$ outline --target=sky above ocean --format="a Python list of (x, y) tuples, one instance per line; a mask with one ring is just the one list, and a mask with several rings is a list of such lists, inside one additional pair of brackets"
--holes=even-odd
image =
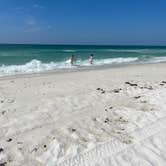
[(53, 44), (102, 44), (125, 45), (166, 45), (166, 9), (166, 0), (101, 0), (36, 0), (0, 0), (0, 43), (35, 43), (46, 44), (50, 43)]

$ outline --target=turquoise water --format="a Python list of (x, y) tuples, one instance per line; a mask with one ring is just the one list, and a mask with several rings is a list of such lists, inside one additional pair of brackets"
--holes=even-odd
[[(163, 47), (155, 46), (89, 46), (67, 45), (0, 45), (0, 76), (6, 75), (10, 75), (24, 73), (42, 72), (42, 71), (66, 69), (71, 68), (78, 68), (102, 66), (106, 65), (111, 67), (112, 66), (123, 64), (130, 64), (135, 63), (133, 64), (144, 63), (151, 63), (166, 62), (166, 47), (162, 46)], [(71, 66), (69, 62), (69, 58), (73, 53), (75, 57), (75, 65)], [(88, 60), (91, 53), (95, 54), (94, 55), (94, 64), (90, 65)]]

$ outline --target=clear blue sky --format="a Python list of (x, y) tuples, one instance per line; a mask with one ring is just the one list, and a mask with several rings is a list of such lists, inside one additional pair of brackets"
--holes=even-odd
[(0, 43), (44, 43), (67, 44), (113, 44), (117, 45), (121, 44), (162, 45), (166, 45), (166, 0), (0, 0)]

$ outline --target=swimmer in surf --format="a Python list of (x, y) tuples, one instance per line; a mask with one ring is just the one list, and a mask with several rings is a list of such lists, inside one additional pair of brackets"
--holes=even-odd
[(89, 62), (92, 66), (93, 62), (94, 56), (95, 55), (91, 54), (89, 60)]
[(73, 54), (70, 58), (70, 64), (73, 65), (74, 61), (74, 56)]

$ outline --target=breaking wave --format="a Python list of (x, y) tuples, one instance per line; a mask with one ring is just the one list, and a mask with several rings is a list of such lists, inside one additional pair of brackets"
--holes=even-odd
[(94, 64), (92, 65), (89, 64), (89, 60), (77, 60), (73, 66), (71, 65), (69, 60), (61, 61), (62, 62), (57, 62), (43, 63), (42, 61), (35, 59), (27, 63), (20, 65), (1, 65), (0, 68), (0, 76), (14, 75), (16, 74), (35, 73), (47, 71), (65, 69), (74, 69), (82, 67), (89, 67), (94, 66), (93, 67), (97, 66), (110, 65), (127, 64), (130, 64), (135, 63), (133, 64), (140, 63), (153, 63), (166, 62), (166, 57), (154, 57), (144, 56), (139, 58), (137, 57), (133, 57), (121, 58), (123, 57), (115, 58), (99, 59), (95, 59), (94, 62)]
[[(48, 71), (52, 70), (76, 68), (83, 67), (91, 66), (93, 65), (90, 65), (88, 60), (77, 60), (73, 66), (71, 65), (69, 60), (58, 62), (43, 63), (42, 61), (34, 59), (34, 60), (31, 61), (27, 63), (20, 65), (1, 65), (0, 68), (0, 76), (11, 75), (29, 73), (34, 73)], [(122, 64), (134, 62), (138, 60), (138, 58), (133, 58), (127, 57), (129, 58), (118, 58), (100, 59), (95, 59), (93, 66), (97, 66), (116, 64)]]

